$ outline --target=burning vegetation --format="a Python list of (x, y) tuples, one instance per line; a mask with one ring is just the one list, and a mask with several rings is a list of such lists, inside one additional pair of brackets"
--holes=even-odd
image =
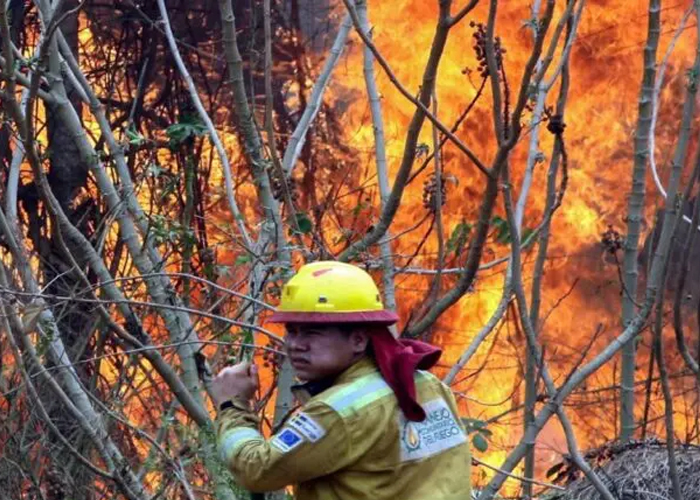
[[(442, 346), (444, 353), (436, 372), (456, 393), (475, 457), (473, 482), (481, 500), (502, 496), (531, 498), (549, 491), (550, 498), (695, 498), (700, 430), (700, 225), (697, 91), (699, 70), (698, 1), (674, 3), (569, 0), (564, 2), (413, 1), (157, 0), (6, 0), (0, 20), (0, 195), (0, 449), (0, 499), (131, 498), (245, 498), (218, 463), (211, 428), (214, 412), (207, 390), (212, 372), (230, 362), (249, 358), (263, 367), (263, 388), (257, 399), (262, 431), (271, 435), (293, 406), (281, 330), (264, 324), (292, 270), (305, 262), (332, 258), (362, 265), (381, 283), (385, 306), (400, 313), (400, 334)], [(568, 492), (551, 491), (546, 472), (561, 463)], [(658, 473), (669, 481), (637, 494)]]

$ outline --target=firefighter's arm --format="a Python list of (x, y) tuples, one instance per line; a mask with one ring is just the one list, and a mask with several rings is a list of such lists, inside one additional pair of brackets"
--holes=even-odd
[(257, 492), (275, 490), (291, 484), (298, 484), (333, 472), (350, 463), (350, 444), (344, 422), (332, 408), (320, 402), (314, 402), (304, 407), (302, 411), (293, 416), (277, 434), (267, 440), (256, 430), (256, 417), (249, 411), (245, 411), (238, 405), (223, 411), (217, 420), (217, 430), (219, 449), (222, 459), (233, 473), (238, 483), (250, 491)]

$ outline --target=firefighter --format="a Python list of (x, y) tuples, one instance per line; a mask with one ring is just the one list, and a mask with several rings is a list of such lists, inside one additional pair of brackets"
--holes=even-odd
[(253, 492), (276, 490), (295, 484), (297, 500), (417, 500), (470, 499), (470, 454), (467, 440), (451, 390), (426, 370), (436, 363), (441, 353), (439, 349), (422, 342), (395, 339), (388, 328), (399, 319), (394, 312), (384, 309), (376, 286), (370, 275), (358, 267), (338, 262), (319, 262), (303, 266), (283, 289), (280, 306), (269, 320), (286, 325), (286, 351), (297, 378), (302, 382), (292, 389), (302, 404), (275, 435), (267, 440), (258, 430), (258, 420), (251, 408), (251, 401), (258, 386), (257, 367), (244, 363), (223, 369), (213, 381), (212, 394), (219, 411), (216, 422), (218, 445), (222, 459), (242, 486)]

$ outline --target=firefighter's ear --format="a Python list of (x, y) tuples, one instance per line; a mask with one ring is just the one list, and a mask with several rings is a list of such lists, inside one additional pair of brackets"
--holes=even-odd
[(366, 352), (369, 341), (369, 336), (367, 332), (363, 329), (358, 328), (353, 330), (350, 335), (349, 339), (351, 344), (352, 350), (354, 354), (363, 354)]

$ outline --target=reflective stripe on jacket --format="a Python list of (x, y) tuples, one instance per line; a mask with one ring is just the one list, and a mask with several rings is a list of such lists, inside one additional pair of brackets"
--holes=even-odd
[(376, 500), (389, 499), (412, 500), (470, 500), (470, 455), (467, 441), (451, 390), (429, 372), (417, 372), (416, 377), (417, 396), (428, 417), (422, 422), (410, 422), (403, 417), (393, 393), (381, 376), (372, 360), (363, 359), (344, 372), (332, 387), (313, 397), (290, 418), (279, 432), (267, 440), (257, 431), (257, 419), (253, 414), (238, 407), (225, 409), (216, 420), (219, 448), (222, 458), (242, 486), (252, 491), (271, 491), (294, 483), (298, 500)]

